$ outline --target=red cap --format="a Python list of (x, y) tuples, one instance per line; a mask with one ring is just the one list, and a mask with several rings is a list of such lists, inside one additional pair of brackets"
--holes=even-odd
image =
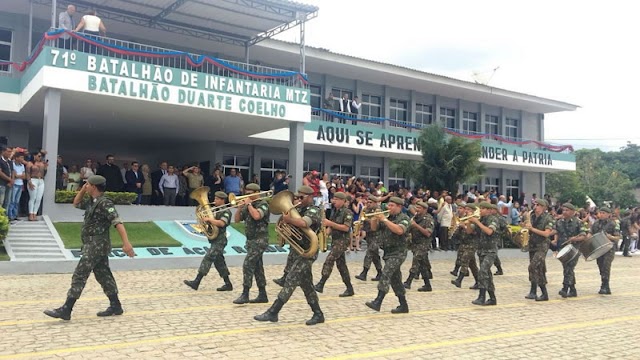
[(316, 176), (317, 175), (319, 174), (318, 171), (314, 170), (312, 171), (312, 175)]

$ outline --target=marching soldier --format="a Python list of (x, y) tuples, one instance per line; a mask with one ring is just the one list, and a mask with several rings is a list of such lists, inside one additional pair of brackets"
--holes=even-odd
[(413, 278), (417, 278), (419, 273), (423, 275), (424, 285), (417, 291), (424, 292), (428, 292), (432, 291), (432, 287), (430, 283), (430, 275), (429, 253), (431, 242), (431, 238), (435, 226), (433, 217), (427, 213), (428, 205), (422, 201), (416, 202), (416, 214), (411, 221), (409, 231), (411, 234), (411, 238), (413, 250), (413, 255), (419, 265), (416, 271), (406, 279), (410, 284)]
[(408, 313), (409, 310), (405, 295), (406, 291), (402, 282), (401, 267), (407, 256), (407, 243), (406, 238), (410, 223), (410, 219), (406, 214), (402, 213), (402, 209), (404, 202), (401, 198), (395, 196), (390, 198), (388, 206), (389, 214), (387, 218), (381, 213), (371, 224), (373, 230), (378, 230), (378, 226), (382, 228), (382, 237), (381, 246), (384, 251), (383, 259), (385, 262), (382, 272), (382, 277), (378, 284), (378, 296), (372, 301), (365, 303), (368, 307), (379, 312), (384, 298), (388, 292), (390, 285), (399, 300), (399, 306), (390, 311), (395, 314), (400, 313)]
[(335, 210), (331, 216), (331, 220), (325, 219), (322, 225), (329, 228), (332, 236), (332, 245), (331, 250), (326, 259), (322, 269), (322, 276), (319, 282), (315, 286), (316, 291), (322, 293), (326, 282), (331, 274), (335, 262), (346, 288), (345, 292), (339, 295), (341, 297), (347, 297), (355, 295), (351, 282), (348, 268), (346, 263), (345, 254), (350, 240), (349, 233), (353, 220), (353, 214), (351, 210), (344, 205), (347, 203), (347, 196), (344, 192), (339, 192), (334, 195), (333, 199)]
[[(72, 277), (71, 287), (68, 292), (66, 302), (62, 307), (52, 310), (45, 310), (44, 313), (48, 316), (65, 320), (70, 320), (72, 309), (76, 301), (80, 296), (92, 271), (96, 279), (109, 299), (110, 305), (106, 310), (96, 313), (101, 317), (123, 314), (123, 309), (119, 300), (117, 285), (109, 266), (109, 259), (108, 255), (111, 251), (111, 243), (109, 235), (109, 227), (114, 225), (123, 243), (122, 249), (130, 258), (135, 255), (122, 221), (119, 217), (112, 200), (104, 196), (106, 181), (104, 177), (97, 175), (90, 176), (86, 183), (76, 195), (73, 202), (74, 207), (85, 210), (84, 220), (81, 232), (82, 244), (82, 255)], [(87, 199), (83, 199), (86, 194), (90, 195)]]
[[(460, 244), (460, 236), (466, 231), (459, 225), (462, 225), (458, 222), (458, 226), (449, 230), (452, 235), (451, 241), (453, 245), (458, 245), (456, 260), (454, 265), (454, 269), (449, 273), (454, 276), (458, 276), (461, 265), (461, 261), (462, 253), (461, 249), (459, 248)], [(464, 204), (458, 204), (457, 207), (457, 215), (458, 219), (463, 218), (467, 213), (467, 209)]]
[[(266, 321), (277, 322), (279, 312), (283, 306), (289, 299), (298, 286), (303, 290), (305, 297), (313, 312), (312, 318), (305, 323), (308, 325), (313, 325), (324, 322), (324, 315), (320, 308), (318, 297), (313, 285), (312, 272), (312, 266), (318, 255), (317, 251), (312, 257), (306, 258), (301, 256), (291, 248), (290, 255), (292, 252), (290, 269), (285, 276), (285, 280), (282, 288), (277, 298), (269, 309), (264, 313), (253, 318), (258, 321)], [(298, 191), (296, 197), (301, 200), (301, 206), (300, 213), (302, 217), (298, 219), (291, 217), (290, 214), (283, 214), (283, 222), (302, 229), (309, 228), (317, 233), (321, 226), (321, 222), (320, 209), (312, 204), (314, 201), (313, 196), (314, 192), (312, 188), (308, 186), (301, 186)], [(308, 239), (302, 239), (300, 245), (304, 248), (309, 248)]]
[[(499, 239), (499, 220), (496, 215), (492, 215), (492, 209), (497, 210), (497, 206), (488, 202), (481, 202), (479, 205), (481, 213), (480, 219), (473, 217), (468, 221), (475, 226), (468, 226), (466, 230), (468, 234), (477, 236), (478, 242), (477, 242), (480, 265), (478, 276), (479, 297), (471, 304), (488, 306), (497, 304), (497, 300), (495, 294), (495, 288), (491, 271), (491, 267), (495, 260), (498, 251), (497, 246)], [(486, 300), (487, 291), (490, 298)]]
[[(546, 287), (547, 282), (546, 275), (546, 255), (549, 248), (550, 241), (549, 237), (551, 236), (554, 229), (554, 222), (553, 218), (547, 211), (548, 204), (546, 200), (542, 199), (537, 199), (535, 203), (535, 207), (532, 213), (530, 222), (526, 223), (524, 227), (529, 230), (530, 237), (529, 240), (529, 255), (530, 261), (528, 269), (531, 286), (530, 293), (524, 297), (527, 299), (535, 299), (535, 301), (548, 301), (548, 295)], [(541, 295), (537, 297), (536, 292), (538, 286), (541, 290)]]
[[(210, 247), (203, 259), (199, 268), (196, 278), (192, 281), (184, 280), (185, 284), (195, 290), (198, 290), (202, 278), (208, 274), (212, 264), (214, 265), (220, 276), (224, 281), (224, 285), (216, 289), (218, 291), (231, 291), (233, 287), (229, 277), (230, 274), (225, 261), (224, 254), (224, 250), (227, 244), (226, 231), (227, 226), (231, 223), (231, 211), (227, 209), (217, 211), (214, 218), (203, 218), (202, 220), (219, 229), (217, 237), (213, 239), (209, 239)], [(221, 191), (217, 191), (214, 195), (214, 203), (215, 207), (220, 207), (226, 205), (227, 194)]]
[(609, 282), (610, 280), (611, 265), (615, 255), (616, 246), (615, 245), (621, 237), (615, 223), (611, 218), (611, 209), (608, 207), (603, 207), (598, 210), (597, 217), (598, 218), (591, 227), (590, 232), (592, 235), (600, 232), (604, 232), (607, 238), (615, 244), (611, 249), (611, 250), (597, 259), (598, 266), (601, 277), (601, 287), (598, 294), (603, 294), (610, 295), (611, 293)]
[[(572, 243), (577, 243), (583, 241), (587, 235), (583, 229), (583, 224), (575, 215), (576, 211), (574, 205), (570, 203), (566, 203), (562, 205), (562, 217), (556, 222), (555, 227), (556, 233), (552, 243), (559, 249), (565, 246), (571, 246)], [(563, 263), (563, 288), (558, 292), (563, 298), (572, 297), (577, 297), (577, 292), (575, 286), (575, 274), (574, 269), (580, 257), (575, 255), (575, 258)]]
[[(381, 260), (379, 254), (380, 231), (373, 231), (371, 228), (371, 219), (365, 219), (364, 217), (359, 220), (364, 222), (362, 229), (366, 234), (367, 248), (364, 259), (362, 272), (354, 278), (364, 281), (366, 281), (368, 272), (372, 262), (374, 264), (377, 274), (375, 278), (372, 278), (372, 281), (379, 281), (381, 276), (382, 268)], [(373, 195), (369, 195), (364, 212), (364, 214), (369, 214), (381, 211), (379, 204), (379, 199)]]
[[(245, 186), (245, 194), (251, 195), (248, 199), (241, 200), (240, 207), (236, 212), (235, 217), (235, 222), (245, 221), (246, 227), (245, 233), (247, 238), (247, 252), (243, 264), (243, 293), (232, 302), (236, 304), (255, 303), (267, 303), (268, 299), (266, 291), (266, 281), (262, 258), (268, 244), (269, 205), (264, 199), (260, 199), (258, 194), (260, 190), (259, 184), (251, 183)], [(259, 289), (259, 294), (255, 299), (249, 300), (249, 291), (252, 285), (254, 275)]]
[[(469, 271), (470, 269), (476, 285), (478, 282), (478, 268), (476, 262), (475, 255), (476, 249), (474, 236), (467, 232), (467, 227), (475, 226), (463, 221), (459, 226), (459, 230), (457, 232), (458, 239), (460, 244), (458, 250), (460, 257), (460, 267), (457, 279), (451, 281), (456, 287), (460, 288), (464, 277), (469, 276)], [(472, 215), (477, 207), (476, 204), (471, 203), (460, 207), (464, 209), (464, 213), (461, 217)]]

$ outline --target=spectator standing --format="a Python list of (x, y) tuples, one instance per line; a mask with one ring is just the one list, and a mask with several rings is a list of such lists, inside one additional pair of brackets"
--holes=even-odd
[[(353, 100), (351, 103), (350, 109), (353, 117), (356, 118), (358, 118), (359, 111), (361, 107), (362, 103), (360, 101), (358, 96), (354, 96)], [(355, 125), (357, 124), (357, 121), (353, 121), (352, 124)]]
[(211, 176), (210, 176), (206, 185), (210, 187), (211, 194), (215, 194), (215, 192), (224, 190), (223, 185), (223, 177), (219, 168), (215, 168), (213, 172)]
[(13, 171), (11, 157), (12, 152), (12, 148), (8, 147), (4, 147), (1, 149), (0, 164), (0, 205), (3, 209), (7, 209), (11, 198), (11, 193), (13, 186)]
[(141, 204), (146, 205), (151, 205), (151, 197), (153, 192), (152, 183), (149, 165), (143, 164), (141, 167), (141, 172), (143, 176), (144, 182), (142, 186), (142, 197)]
[(224, 177), (224, 192), (228, 194), (232, 193), (236, 195), (236, 196), (241, 195), (241, 180), (237, 173), (236, 168), (231, 168), (229, 176)]
[[(344, 93), (340, 102), (340, 111), (344, 117), (346, 115), (348, 116), (351, 112), (351, 100), (349, 99), (349, 95), (346, 93)], [(339, 123), (345, 124), (346, 120), (342, 117), (339, 121)]]
[[(183, 175), (187, 178), (188, 192), (189, 194), (200, 187), (204, 186), (204, 179), (198, 166), (192, 166), (183, 171)], [(189, 205), (197, 205), (196, 201), (192, 199), (189, 199)]]
[[(330, 91), (327, 96), (323, 101), (323, 108), (330, 111), (330, 112), (334, 110), (334, 97), (333, 95)], [(324, 120), (327, 121), (333, 121), (333, 115), (331, 114), (324, 113)]]
[(48, 165), (43, 159), (44, 155), (43, 151), (37, 152), (39, 153), (34, 154), (33, 161), (28, 163), (26, 167), (27, 181), (27, 186), (29, 194), (28, 210), (29, 212), (29, 221), (37, 221), (36, 217), (39, 210), (44, 192), (44, 178), (46, 174)]
[(509, 195), (509, 200), (507, 203), (505, 195), (500, 195), (498, 199), (498, 201), (497, 205), (499, 214), (509, 220), (511, 216), (512, 201), (512, 197), (510, 196)]
[(188, 180), (184, 173), (184, 171), (189, 167), (186, 165), (184, 165), (181, 172), (177, 167), (175, 172), (178, 177), (179, 181), (179, 186), (177, 190), (176, 199), (176, 206), (188, 206)]
[(106, 163), (98, 168), (97, 174), (102, 176), (106, 179), (106, 183), (105, 192), (121, 192), (124, 188), (124, 184), (121, 172), (118, 166), (114, 162), (115, 160), (114, 155), (110, 154), (106, 156)]
[(288, 179), (290, 179), (290, 176), (285, 176), (284, 172), (280, 171), (276, 173), (274, 181), (274, 195), (280, 192), (288, 189)]
[(71, 165), (71, 166), (68, 173), (67, 174), (67, 186), (66, 190), (71, 191), (77, 191), (81, 182), (81, 175), (78, 169), (77, 165)]
[(168, 167), (167, 163), (168, 162), (164, 161), (159, 164), (159, 169), (155, 171), (151, 174), (152, 184), (152, 188), (151, 203), (154, 205), (163, 205), (163, 200), (162, 193), (159, 187), (159, 183), (162, 177), (163, 176), (168, 173), (167, 169)]
[(90, 176), (95, 175), (95, 172), (92, 160), (91, 159), (87, 159), (85, 165), (85, 166), (80, 169), (80, 172), (82, 183), (83, 186), (84, 184)]
[[(80, 22), (76, 27), (75, 32), (82, 30), (87, 34), (89, 38), (95, 38), (101, 35), (106, 37), (106, 28), (102, 20), (97, 16), (97, 12), (95, 10), (91, 10), (87, 15), (83, 16)], [(97, 51), (97, 46), (92, 44), (86, 43), (84, 51), (95, 54)]]
[(67, 167), (63, 165), (63, 159), (61, 155), (60, 154), (57, 158), (56, 169), (56, 190), (65, 190), (66, 188), (67, 179), (68, 175), (68, 171)]
[(138, 162), (135, 161), (131, 163), (131, 169), (127, 170), (125, 174), (126, 182), (126, 191), (138, 194), (133, 204), (140, 205), (142, 202), (143, 190), (143, 186), (145, 182), (144, 176), (142, 172), (139, 168), (140, 166)]
[(20, 152), (14, 154), (13, 161), (13, 177), (14, 181), (13, 188), (11, 192), (11, 198), (7, 214), (8, 218), (13, 221), (17, 220), (19, 214), (19, 210), (20, 200), (23, 190), (24, 186), (24, 179), (26, 178), (25, 169), (24, 153)]
[(166, 206), (175, 206), (176, 202), (176, 198), (179, 188), (180, 184), (178, 176), (175, 173), (174, 167), (170, 165), (167, 170), (167, 174), (163, 175), (160, 180), (159, 184), (159, 188), (162, 194), (163, 200), (163, 204)]
[[(73, 16), (76, 11), (76, 7), (71, 4), (67, 6), (67, 10), (59, 14), (58, 23), (59, 28), (69, 32), (75, 30), (75, 22)], [(63, 33), (58, 40), (58, 47), (66, 49), (72, 49), (72, 40), (71, 36), (67, 33)]]

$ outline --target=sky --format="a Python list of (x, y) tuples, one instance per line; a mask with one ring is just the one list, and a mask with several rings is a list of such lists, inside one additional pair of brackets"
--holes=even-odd
[[(605, 151), (619, 150), (629, 141), (640, 145), (640, 126), (635, 120), (633, 106), (638, 103), (638, 92), (633, 90), (640, 82), (640, 50), (637, 39), (640, 29), (635, 2), (615, 0), (610, 2), (565, 0), (553, 1), (451, 0), (447, 1), (417, 0), (376, 1), (356, 0), (299, 0), (320, 7), (319, 16), (306, 24), (306, 44), (340, 53), (394, 64), (473, 82), (473, 73), (479, 73), (491, 86), (566, 102), (580, 106), (575, 112), (545, 114), (545, 140), (551, 143), (572, 145), (576, 148), (599, 148)], [(299, 41), (299, 32), (298, 27), (278, 36), (282, 40)]]

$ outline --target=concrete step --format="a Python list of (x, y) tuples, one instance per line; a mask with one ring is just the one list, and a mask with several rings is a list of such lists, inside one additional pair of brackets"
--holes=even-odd
[(19, 249), (32, 249), (36, 248), (49, 249), (59, 249), (59, 247), (55, 244), (30, 243), (21, 243), (19, 244), (13, 244), (12, 243), (11, 248), (15, 251)]
[(17, 254), (23, 253), (21, 254), (28, 253), (38, 253), (51, 254), (53, 253), (62, 254), (61, 250), (58, 248), (28, 248), (26, 247), (22, 248), (18, 248), (12, 247), (12, 250), (14, 254), (19, 253)]
[(18, 229), (11, 228), (9, 231), (9, 233), (21, 234), (25, 233), (36, 232), (50, 232), (48, 228), (44, 228), (40, 227), (36, 228), (28, 228), (24, 227), (26, 228), (16, 228)]
[(53, 260), (63, 260), (67, 259), (61, 254), (59, 255), (45, 254), (14, 254), (14, 259), (20, 261), (30, 261)]

